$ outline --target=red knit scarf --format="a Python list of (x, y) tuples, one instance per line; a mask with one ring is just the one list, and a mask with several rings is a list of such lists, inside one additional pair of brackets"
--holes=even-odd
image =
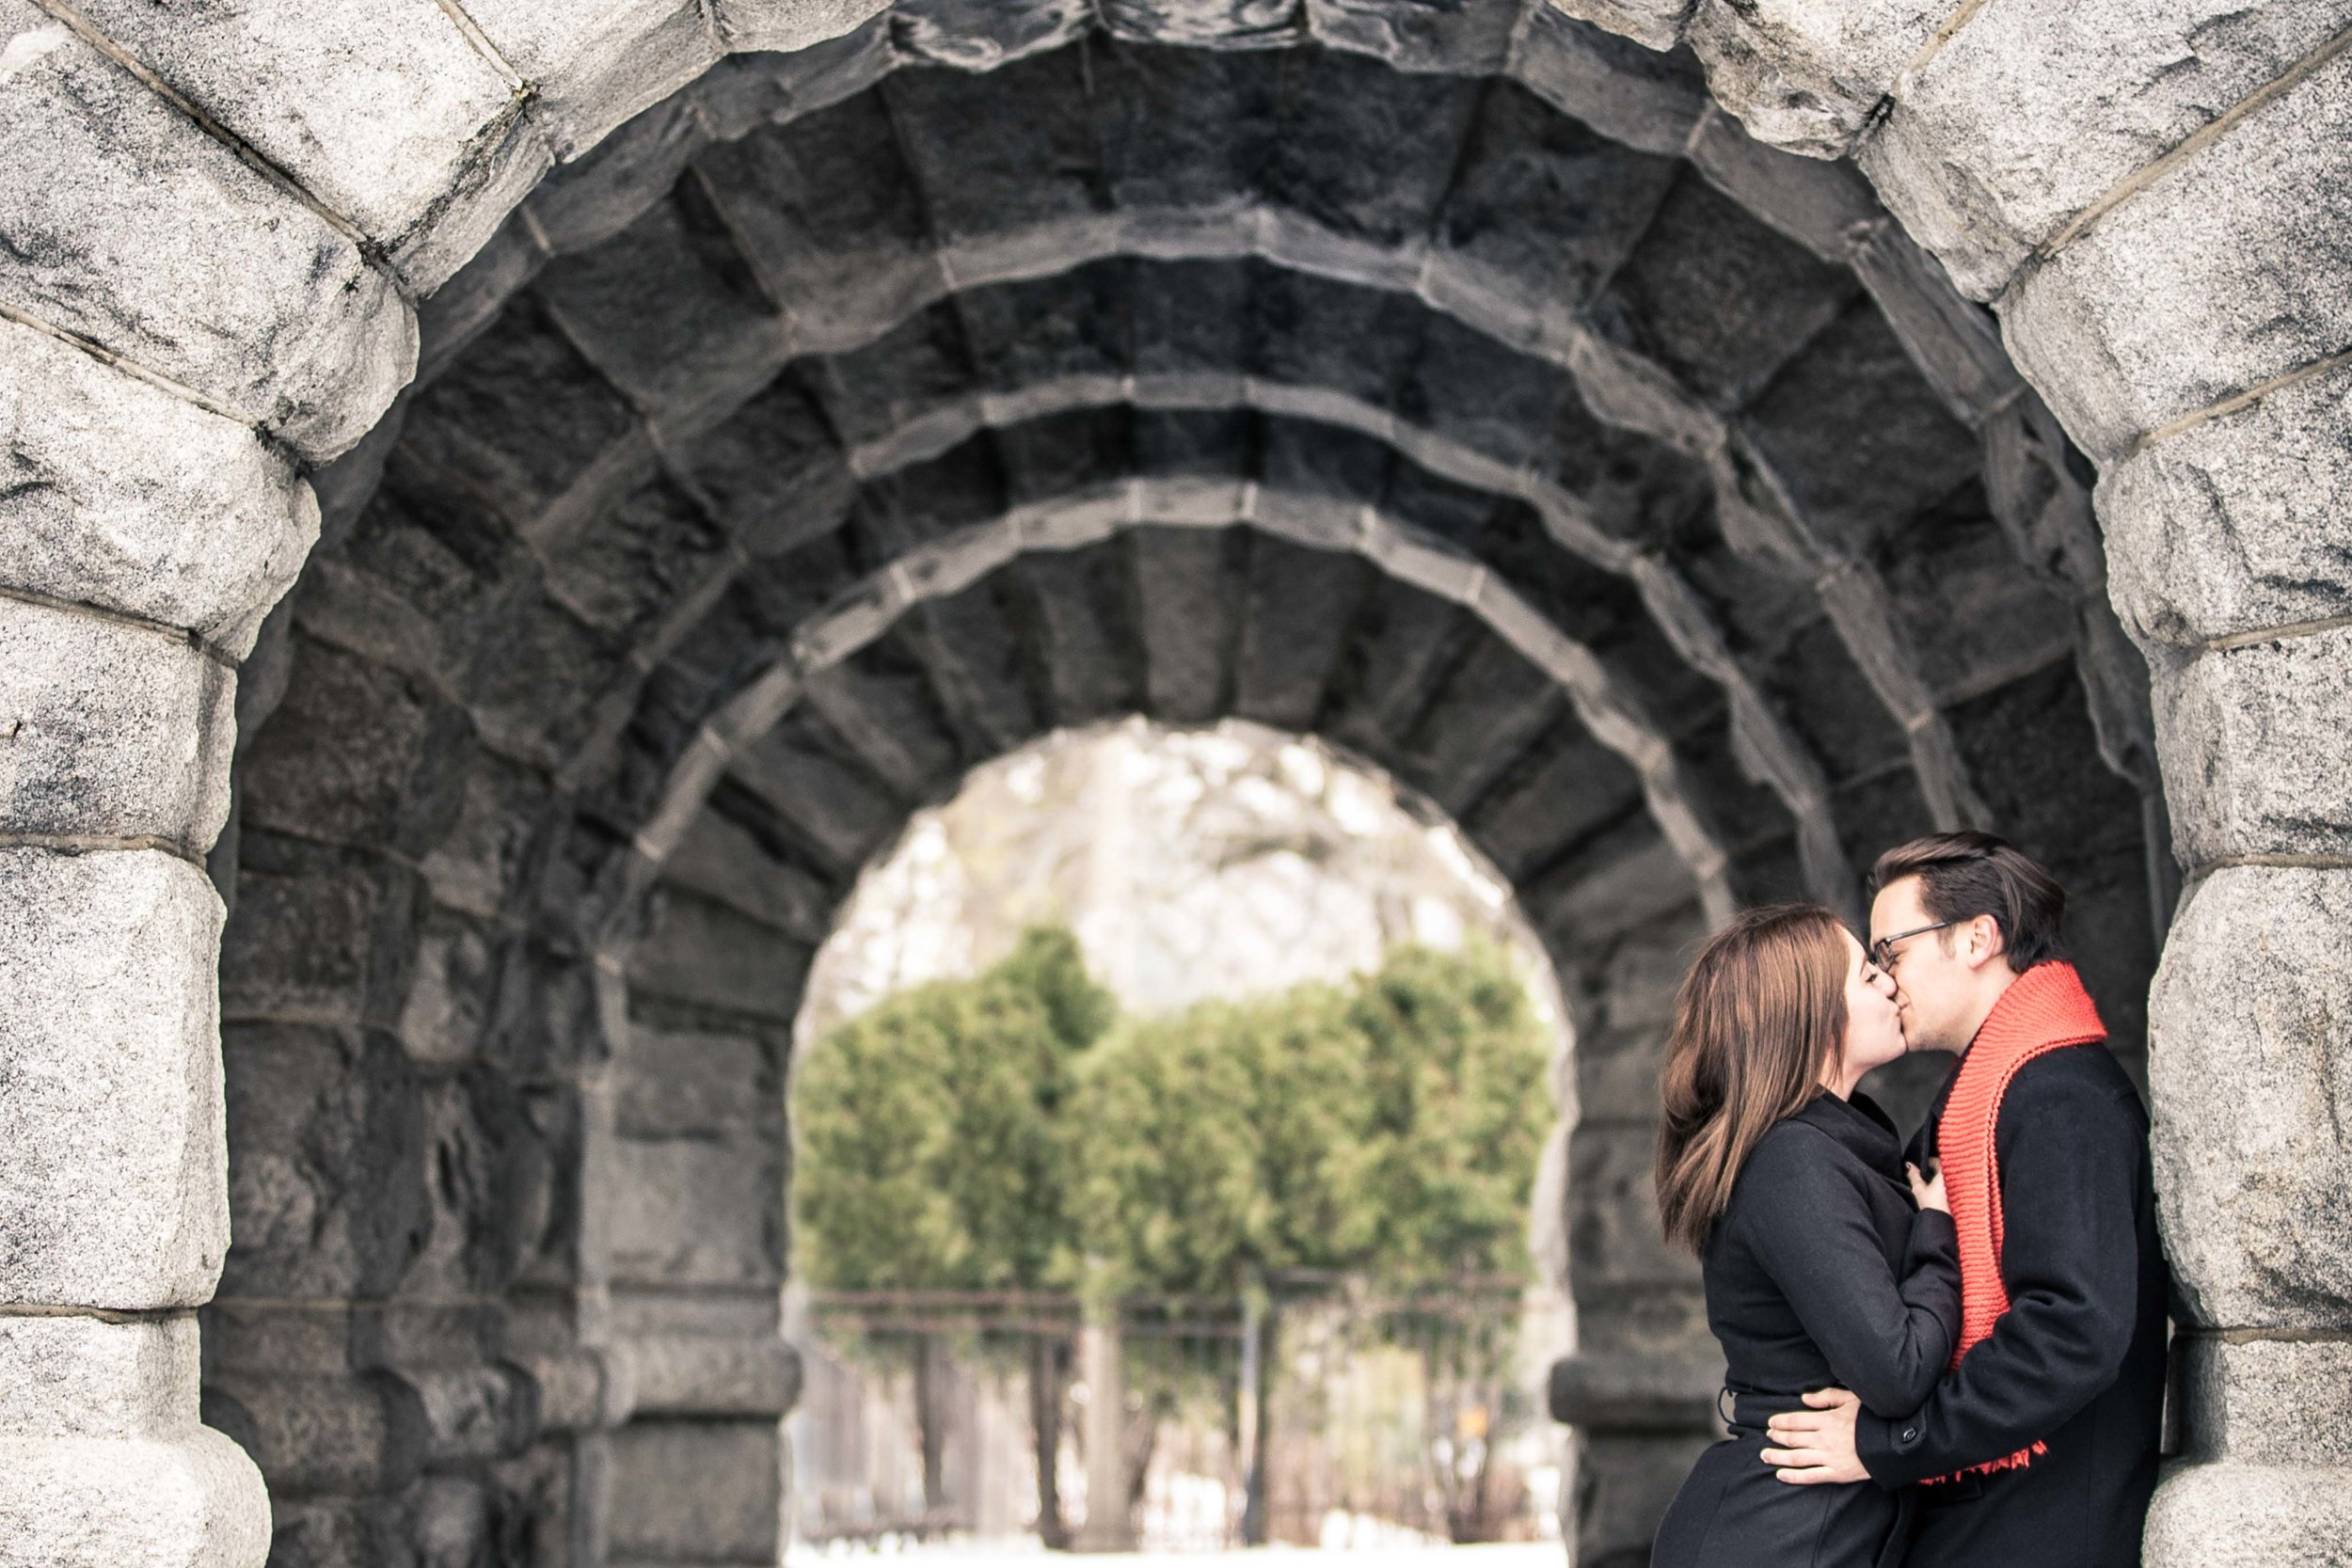
[[(2001, 1104), (2012, 1078), (2026, 1063), (2053, 1049), (2105, 1040), (2107, 1033), (2074, 966), (2052, 960), (2021, 974), (1995, 1004), (1963, 1058), (1938, 1122), (1937, 1148), (1958, 1239), (1963, 1288), (1963, 1324), (1949, 1366), (1955, 1370), (1970, 1350), (1989, 1337), (2010, 1304), (2001, 1269), (2004, 1220), (1995, 1139)], [(2027, 1449), (1935, 1480), (1949, 1482), (1967, 1473), (2026, 1467), (2047, 1445), (2038, 1439)]]

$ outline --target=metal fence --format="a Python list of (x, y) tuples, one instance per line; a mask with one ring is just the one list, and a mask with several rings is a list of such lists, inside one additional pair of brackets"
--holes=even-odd
[[(1559, 1303), (1514, 1279), (1473, 1278), (1407, 1294), (1383, 1294), (1352, 1278), (1288, 1274), (1233, 1297), (1130, 1299), (1090, 1320), (1075, 1296), (1021, 1291), (824, 1291), (795, 1296), (787, 1318), (810, 1373), (793, 1425), (795, 1535), (812, 1544), (1031, 1535), (1060, 1547), (1086, 1534), (1168, 1551), (1273, 1541), (1307, 1544), (1527, 1540), (1556, 1534), (1564, 1443), (1542, 1411), (1539, 1378), (1562, 1334)], [(1119, 1418), (1094, 1407), (1108, 1386)]]

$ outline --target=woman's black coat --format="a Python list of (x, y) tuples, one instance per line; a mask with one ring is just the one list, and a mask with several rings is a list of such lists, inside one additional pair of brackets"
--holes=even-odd
[(1703, 1251), (1703, 1277), (1709, 1324), (1725, 1354), (1729, 1435), (1703, 1454), (1661, 1523), (1653, 1552), (1654, 1568), (1858, 1568), (1899, 1556), (1899, 1531), (1908, 1502), (1870, 1484), (1797, 1486), (1782, 1481), (1760, 1456), (1769, 1415), (1799, 1407), (1803, 1392), (1833, 1386), (1850, 1388), (1873, 1413), (1899, 1418), (1915, 1409), (1932, 1390), (1957, 1342), (1961, 1304), (1956, 1236), (1948, 1214), (1915, 1210), (1896, 1130), (1876, 1105), (1858, 1093), (1851, 1102), (1825, 1093), (1770, 1131), (1752, 1152)]

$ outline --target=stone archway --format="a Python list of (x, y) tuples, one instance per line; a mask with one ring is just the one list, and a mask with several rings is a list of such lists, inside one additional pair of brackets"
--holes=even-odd
[[(1345, 352), (1302, 379), (1197, 357), (1209, 392), (1079, 360), (953, 389), (999, 465), (1042, 491), (1152, 478), (1152, 461), (1079, 465), (1067, 433), (1113, 407), (1247, 411), (1320, 493), (1394, 509), (1397, 484), (1352, 488), (1331, 431), (1364, 425), (1421, 475), (1426, 572), (1502, 584), (1673, 721), (1637, 781), (1699, 780), (1691, 790), (1734, 897), (1809, 886), (1836, 895), (1836, 860), (1898, 820), (1990, 819), (2010, 828), (2057, 799), (2122, 799), (2135, 839), (2153, 752), (2193, 887), (2155, 995), (2153, 1065), (2170, 1243), (2200, 1330), (2188, 1341), (2193, 1451), (2152, 1524), (2152, 1556), (2220, 1530), (2251, 1559), (2296, 1557), (2328, 1536), (2324, 1426), (2345, 1290), (2339, 1236), (2304, 1222), (2341, 1182), (2328, 1050), (2347, 807), (2333, 734), (2313, 719), (2344, 686), (2343, 588), (2325, 505), (2341, 435), (2342, 299), (2324, 283), (2345, 101), (2337, 19), (2059, 34), (2040, 7), (1964, 8), (1950, 17), (1614, 6), (1595, 14), (1653, 45), (1686, 30), (1723, 104), (1772, 141), (1853, 154), (1974, 296), (1994, 298), (2019, 363), (2100, 464), (2108, 561), (2082, 505), (2084, 477), (1979, 318), (1836, 166), (1785, 159), (1740, 135), (1678, 56), (1650, 56), (1536, 6), (444, 8), (351, 24), (241, 11), (167, 33), (128, 5), (17, 7), (0, 71), (10, 261), (0, 269), (16, 515), (1, 554), (10, 703), (5, 1356), (26, 1369), (0, 1515), (40, 1560), (239, 1561), (258, 1556), (250, 1471), (193, 1422), (194, 1333), (225, 1246), (210, 977), (218, 909), (192, 864), (227, 816), (232, 671), (293, 576), (318, 515), (303, 475), (373, 427), (408, 375), (419, 294), (436, 396), (463, 428), (465, 355), (569, 353), (613, 390), (612, 436), (559, 474), (472, 469), (494, 508), (553, 476), (520, 532), (557, 607), (523, 602), (463, 691), (421, 650), (463, 623), (424, 576), (389, 596), (336, 569), (384, 443), (315, 475), (335, 547), (292, 621), (321, 652), (263, 653), (244, 673), (246, 726), (289, 692), (242, 783), (265, 799), (270, 737), (308, 723), (349, 741), (276, 785), (279, 831), (243, 809), (232, 848), (246, 951), (304, 964), (239, 968), (223, 993), (271, 1030), (281, 1081), (353, 1105), (347, 1144), (309, 1151), (323, 1168), (397, 1159), (421, 1178), (381, 1204), (271, 1209), (310, 1265), (372, 1289), (437, 1193), (488, 1181), (540, 1199), (500, 1225), (425, 1227), (425, 1306), (478, 1315), (482, 1279), (562, 1301), (576, 1278), (532, 1246), (588, 1212), (559, 1151), (596, 1104), (595, 1075), (572, 1081), (564, 1044), (623, 1027), (500, 879), (527, 863), (561, 909), (630, 909), (686, 818), (643, 816), (678, 768), (715, 777), (709, 693), (680, 705), (662, 687), (739, 583), (639, 622), (642, 584), (691, 556), (695, 518), (639, 515), (647, 536), (688, 546), (660, 558), (595, 555), (648, 460), (703, 436), (803, 349), (841, 356), (921, 303), (1078, 278), (1086, 261), (1259, 268), (1365, 295), (1409, 296), (1503, 357), (1465, 347), (1450, 388), (1347, 380)], [(943, 135), (907, 159), (975, 150), (952, 127), (1014, 81), (1116, 70), (1119, 46), (1313, 40), (1386, 82), (1388, 119), (1333, 122), (1335, 165), (1219, 211), (1217, 193), (1146, 188), (1132, 214), (1052, 145), (940, 193), (971, 220), (860, 231), (796, 282), (852, 340), (803, 341), (723, 311), (632, 363), (626, 309), (594, 333), (598, 294), (723, 306), (757, 246), (715, 231), (700, 148), (765, 140), (756, 126), (841, 109), (903, 59), (999, 69), (933, 76)], [(610, 1366), (568, 1354), (568, 1324), (501, 1355), (408, 1358), (398, 1312), (359, 1314), (383, 1354), (352, 1377), (349, 1342), (308, 1346), (346, 1397), (282, 1402), (282, 1436), (331, 1461), (433, 1479), (402, 1496), (461, 1523), (475, 1507), (462, 1481), (529, 1427), (589, 1426), (618, 1399)], [(2051, 659), (1938, 671), (1943, 651), (1876, 530), (1893, 519), (1820, 438), (1842, 388), (1957, 432), (1860, 466), (1910, 481), (1949, 450), (1980, 474), (1979, 505), (1945, 517), (2000, 603), (2034, 586), (2042, 615), (2078, 621)], [(1572, 275), (1575, 245), (1529, 223), (1572, 163), (1538, 118), (1434, 119), (1454, 81), (1503, 71), (1526, 89), (1455, 94), (1478, 115), (1519, 94), (1654, 160), (1684, 153), (1700, 222), (1647, 273)], [(1480, 407), (1561, 373), (1592, 423), (1645, 442), (1631, 462), (1695, 496), (1722, 544), (1586, 560), (1621, 588), (1561, 575), (1580, 541), (1506, 410)], [(1712, 231), (1772, 237), (1796, 271), (1850, 268), (1789, 357), (1677, 336), (1673, 263)], [(1687, 1284), (1646, 1275), (1634, 1239), (1597, 1234), (1584, 1287), (1624, 1288), (1629, 1325), (1672, 1345)], [(464, 1020), (469, 963), (495, 952), (496, 1072), (455, 1060), (418, 1072), (414, 1040)], [(1434, 201), (1494, 158), (1473, 216), (1415, 243), (1405, 150), (1445, 150)], [(1765, 603), (1775, 578), (1820, 631), (1760, 657), (1728, 607)], [(594, 799), (548, 839), (501, 839), (501, 810), (533, 793)], [(1626, 1421), (1687, 1420), (1669, 1373), (1578, 1396), (1613, 1401)], [(693, 84), (498, 225), (549, 164)], [(1843, 754), (1825, 720), (1867, 690), (1881, 737)], [(2153, 722), (2106, 615), (2116, 605), (2154, 668)], [(1778, 426), (1748, 394), (1821, 372)], [(595, 700), (568, 706), (536, 667), (596, 673)], [(489, 759), (472, 771), (408, 766), (455, 739)], [(884, 420), (847, 450), (946, 439)], [(2169, 902), (2162, 853), (2124, 904)], [(2022, 770), (2051, 752), (2116, 766), (2071, 774)], [(987, 222), (989, 203), (1042, 198), (1034, 222)], [(1913, 804), (1864, 808), (1870, 785), (1899, 779)], [(1557, 309), (1601, 283), (1616, 313)], [(1596, 1138), (1593, 1186), (1629, 1180)], [(549, 252), (580, 248), (496, 315)], [(363, 67), (376, 91), (358, 113), (342, 85)], [(312, 810), (341, 825), (310, 838), (282, 829)]]

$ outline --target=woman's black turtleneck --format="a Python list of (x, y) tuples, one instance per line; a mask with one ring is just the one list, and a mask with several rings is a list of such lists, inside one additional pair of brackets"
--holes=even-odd
[(1956, 1236), (1948, 1214), (1913, 1207), (1898, 1133), (1883, 1113), (1863, 1094), (1847, 1101), (1826, 1092), (1769, 1131), (1751, 1154), (1703, 1252), (1708, 1322), (1725, 1353), (1727, 1384), (1736, 1392), (1794, 1394), (1833, 1385), (1850, 1389), (1876, 1415), (1900, 1417), (1923, 1402), (1948, 1363), (1959, 1323), (1961, 1301)]

